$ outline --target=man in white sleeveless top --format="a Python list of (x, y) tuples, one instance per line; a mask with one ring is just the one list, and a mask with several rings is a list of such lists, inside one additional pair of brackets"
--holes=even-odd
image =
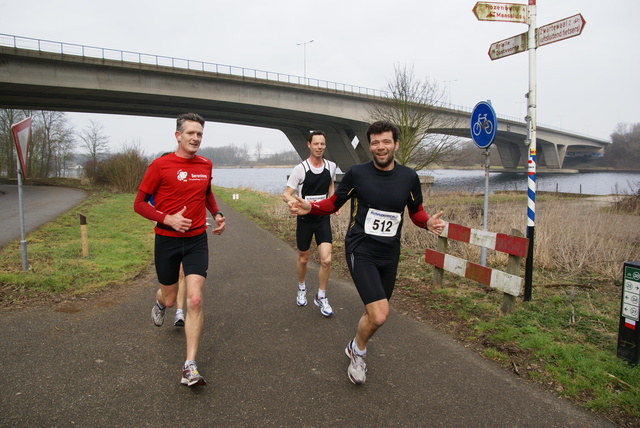
[[(314, 302), (324, 316), (331, 316), (333, 312), (326, 295), (327, 288), (330, 272), (332, 245), (332, 238), (330, 220), (328, 216), (305, 215), (297, 217), (296, 239), (298, 251), (297, 267), (298, 287), (296, 303), (300, 306), (306, 306), (307, 302), (306, 293), (307, 293), (305, 280), (310, 252), (311, 240), (315, 237), (321, 264), (319, 274), (318, 291), (314, 298)], [(307, 144), (310, 150), (310, 156), (294, 168), (288, 180), (282, 199), (287, 203), (295, 199), (293, 195), (297, 192), (300, 197), (313, 202), (327, 198), (333, 194), (336, 169), (336, 164), (323, 158), (326, 147), (326, 135), (321, 131), (311, 131)]]

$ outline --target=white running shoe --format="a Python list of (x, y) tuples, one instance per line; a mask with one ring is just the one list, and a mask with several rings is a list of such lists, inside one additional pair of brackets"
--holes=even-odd
[(323, 315), (327, 317), (332, 315), (333, 313), (332, 307), (330, 305), (327, 298), (326, 297), (320, 298), (316, 295), (314, 299), (314, 302), (317, 307), (319, 307), (322, 314)]
[(162, 326), (164, 321), (164, 317), (166, 309), (160, 309), (157, 304), (154, 304), (151, 313), (151, 317), (154, 324), (158, 327)]
[(356, 385), (361, 385), (365, 383), (366, 379), (366, 364), (363, 357), (359, 355), (353, 350), (352, 345), (350, 341), (345, 350), (346, 355), (350, 359), (350, 363), (348, 369), (348, 376), (351, 381)]
[(182, 372), (182, 376), (181, 383), (185, 385), (190, 386), (206, 385), (206, 381), (204, 379), (199, 373), (196, 364), (192, 362), (187, 367), (183, 368)]
[(185, 323), (185, 319), (184, 314), (183, 312), (176, 312), (175, 318), (174, 321), (174, 326), (179, 327), (184, 327)]
[(301, 290), (301, 289), (298, 288), (297, 297), (296, 302), (298, 306), (307, 306), (306, 289)]

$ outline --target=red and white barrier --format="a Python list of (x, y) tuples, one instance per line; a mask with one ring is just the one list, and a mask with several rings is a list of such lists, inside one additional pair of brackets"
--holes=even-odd
[(521, 294), (524, 280), (518, 276), (509, 274), (498, 270), (485, 267), (451, 255), (427, 249), (425, 256), (425, 261), (434, 266), (455, 274), (459, 275), (516, 297)]
[(451, 223), (447, 223), (440, 237), (447, 238), (507, 253), (516, 256), (526, 258), (528, 249), (528, 239), (526, 238), (474, 229)]
[[(494, 269), (470, 262), (464, 259), (433, 250), (427, 249), (425, 255), (425, 261), (436, 267), (485, 285), (516, 297), (521, 294), (524, 282), (523, 278)], [(476, 229), (472, 229), (452, 223), (448, 223), (440, 236), (446, 238), (455, 240), (503, 252), (519, 257), (526, 257), (528, 248), (528, 239), (520, 237), (485, 231)]]

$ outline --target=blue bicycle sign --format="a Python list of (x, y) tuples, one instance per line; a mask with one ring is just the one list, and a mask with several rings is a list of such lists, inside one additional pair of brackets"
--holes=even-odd
[(482, 115), (478, 115), (477, 121), (473, 125), (472, 131), (475, 136), (479, 136), (483, 130), (490, 135), (493, 130), (493, 125), (491, 121), (487, 119), (487, 115), (486, 113)]
[(477, 146), (482, 149), (488, 148), (492, 143), (496, 135), (497, 129), (497, 120), (495, 112), (489, 103), (482, 101), (475, 106), (472, 113), (470, 127), (471, 137)]

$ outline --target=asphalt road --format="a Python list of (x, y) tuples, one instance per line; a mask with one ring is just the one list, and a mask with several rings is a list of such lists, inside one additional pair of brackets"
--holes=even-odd
[[(427, 325), (392, 311), (390, 318), (369, 344), (367, 384), (355, 386), (348, 379), (344, 347), (353, 336), (362, 306), (350, 279), (332, 276), (328, 293), (335, 315), (325, 319), (310, 300), (308, 307), (296, 307), (295, 250), (238, 213), (232, 207), (219, 203), (227, 218), (228, 228), (222, 236), (210, 236), (210, 268), (204, 297), (205, 323), (197, 363), (209, 385), (192, 389), (180, 384), (180, 371), (184, 358), (184, 332), (172, 325), (173, 309), (169, 309), (164, 327), (154, 327), (149, 317), (156, 289), (155, 274), (152, 270), (133, 283), (116, 286), (100, 294), (43, 307), (0, 312), (0, 426), (33, 427), (68, 426), (112, 427), (129, 426), (313, 427), (339, 426), (424, 427), (603, 427), (613, 425), (496, 365)], [(311, 265), (308, 280), (310, 290), (317, 288), (317, 266)]]
[[(47, 186), (37, 186), (23, 185), (23, 200), (25, 227), (26, 233), (35, 229), (80, 203), (87, 195), (82, 191), (63, 187)], [(17, 185), (0, 185), (0, 248), (12, 240), (21, 238), (19, 198)]]

